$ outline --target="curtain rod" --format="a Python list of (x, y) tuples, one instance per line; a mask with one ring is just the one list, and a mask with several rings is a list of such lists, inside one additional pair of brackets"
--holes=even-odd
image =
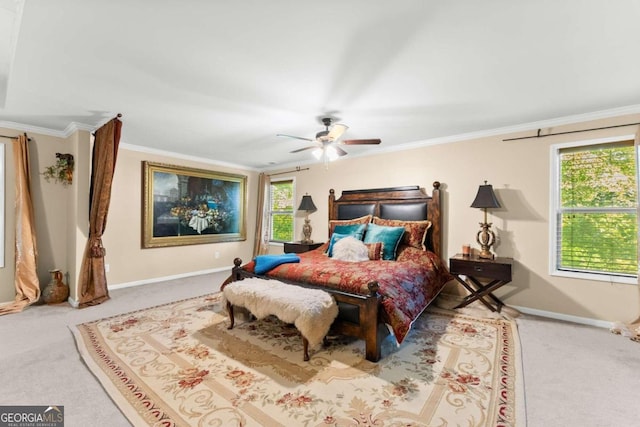
[[(18, 139), (18, 136), (14, 136), (0, 135), (0, 137), (4, 138), (13, 139)], [(27, 138), (29, 142), (30, 140), (31, 142), (31, 138)], [(24, 135), (26, 136), (26, 132)]]
[[(112, 120), (121, 118), (122, 116), (122, 114), (121, 113), (117, 113), (115, 117), (107, 121), (105, 124)], [(91, 135), (95, 137), (95, 132), (92, 132)]]
[(513, 138), (503, 139), (503, 142), (508, 141), (520, 140), (524, 139), (539, 138), (551, 136), (567, 134), (584, 132), (614, 128), (632, 126), (636, 125), (640, 125), (640, 122), (636, 123), (632, 123), (620, 125), (615, 125), (603, 127), (586, 129), (580, 130), (561, 132), (541, 135), (541, 129), (538, 129), (537, 135), (531, 136)]
[(293, 170), (282, 172), (272, 174), (268, 174), (269, 177), (273, 176), (290, 173), (294, 172), (298, 172), (308, 170), (310, 169), (308, 168), (301, 169), (300, 167), (296, 167), (296, 168), (297, 169)]

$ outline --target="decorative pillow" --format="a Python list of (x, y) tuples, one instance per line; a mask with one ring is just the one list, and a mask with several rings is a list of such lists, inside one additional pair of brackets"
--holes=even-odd
[(424, 244), (428, 231), (432, 224), (430, 220), (410, 221), (384, 219), (377, 217), (373, 217), (373, 223), (378, 225), (399, 227), (402, 226), (406, 229), (401, 243), (420, 249), (427, 250)]
[(396, 260), (396, 251), (399, 244), (405, 231), (405, 227), (397, 227), (383, 226), (375, 224), (369, 224), (364, 239), (364, 243), (368, 243), (383, 242), (382, 260)]
[(350, 225), (336, 225), (333, 230), (333, 234), (334, 233), (344, 234), (353, 236), (361, 241), (363, 239), (367, 224), (352, 224)]
[(368, 256), (369, 260), (382, 260), (383, 244), (382, 242), (376, 242), (374, 243), (364, 243), (368, 250)]
[(361, 217), (347, 220), (329, 220), (329, 228), (330, 232), (329, 235), (333, 234), (335, 226), (340, 225), (366, 224), (370, 223), (373, 216), (371, 215), (366, 215)]
[(362, 241), (353, 236), (347, 236), (336, 242), (333, 247), (333, 259), (351, 262), (369, 261), (368, 249)]
[(331, 257), (333, 256), (333, 248), (336, 242), (346, 237), (347, 237), (351, 236), (347, 234), (333, 233), (329, 242), (329, 245), (327, 251), (328, 256)]

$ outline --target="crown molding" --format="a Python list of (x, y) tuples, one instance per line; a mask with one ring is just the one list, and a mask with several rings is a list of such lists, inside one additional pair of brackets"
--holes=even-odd
[(87, 131), (92, 132), (97, 128), (86, 124), (75, 122), (70, 122), (64, 130), (59, 130), (14, 122), (8, 121), (0, 121), (0, 127), (7, 128), (27, 132), (62, 138), (67, 138), (78, 131)]
[[(376, 151), (375, 154), (390, 152), (401, 151), (433, 145), (437, 145), (490, 137), (499, 135), (501, 136), (545, 128), (555, 127), (580, 123), (634, 114), (640, 114), (640, 103), (635, 105), (600, 111), (551, 119), (497, 128), (478, 131), (454, 135), (429, 139), (410, 143), (402, 144)], [(370, 155), (375, 153), (363, 153), (363, 155)]]
[(8, 128), (24, 132), (29, 132), (34, 133), (63, 138), (67, 138), (66, 137), (63, 131), (53, 129), (30, 125), (15, 122), (5, 121), (0, 121), (0, 127)]
[(78, 131), (85, 131), (92, 132), (99, 128), (101, 126), (92, 126), (87, 124), (76, 122), (72, 122), (65, 128), (64, 133), (65, 137), (69, 137), (70, 136), (74, 133)]
[[(483, 138), (501, 135), (505, 135), (545, 128), (567, 125), (634, 114), (640, 114), (640, 104), (569, 116), (485, 130), (435, 138), (378, 149), (373, 152), (368, 152), (357, 155), (350, 155), (350, 158), (376, 155), (384, 153), (402, 151), (429, 146)], [(130, 144), (120, 143), (122, 147), (129, 150), (154, 154), (226, 167), (259, 172), (277, 170), (287, 167), (290, 163), (269, 166), (264, 168), (255, 168), (237, 164), (218, 161), (210, 159)], [(7, 121), (0, 121), (0, 127), (63, 138), (67, 138), (77, 131), (86, 131), (93, 132), (101, 126), (93, 126), (77, 122), (70, 122), (63, 131)], [(314, 164), (318, 162), (310, 161), (303, 164)]]
[[(378, 147), (375, 151), (371, 151), (355, 154), (349, 154), (349, 158), (364, 157), (381, 154), (408, 150), (430, 146), (484, 138), (496, 136), (502, 136), (510, 134), (535, 130), (543, 128), (555, 127), (580, 123), (634, 114), (640, 114), (640, 104), (576, 115), (569, 116), (491, 129), (460, 134), (428, 139), (420, 141), (386, 147)], [(275, 165), (262, 169), (262, 171), (273, 171), (292, 166), (297, 163), (285, 163), (287, 164)], [(297, 164), (299, 165), (304, 164), (315, 164), (320, 162), (311, 161)]]
[(147, 147), (129, 144), (120, 142), (119, 147), (127, 150), (157, 155), (191, 161), (236, 169), (239, 169), (247, 171), (259, 172), (261, 170), (243, 165), (219, 161), (196, 156), (188, 155), (165, 150), (156, 149)]

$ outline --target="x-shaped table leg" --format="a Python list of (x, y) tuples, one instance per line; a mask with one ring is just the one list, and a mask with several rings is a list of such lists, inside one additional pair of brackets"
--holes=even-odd
[[(492, 294), (492, 292), (508, 282), (500, 280), (494, 280), (486, 284), (480, 283), (476, 278), (469, 276), (466, 277), (475, 285), (475, 288), (468, 283), (467, 281), (463, 280), (457, 276), (455, 276), (456, 280), (464, 286), (471, 294), (469, 295), (459, 304), (454, 308), (462, 308), (477, 300), (481, 302), (492, 311), (500, 312), (504, 303)], [(489, 296), (497, 306), (496, 308), (483, 297)]]

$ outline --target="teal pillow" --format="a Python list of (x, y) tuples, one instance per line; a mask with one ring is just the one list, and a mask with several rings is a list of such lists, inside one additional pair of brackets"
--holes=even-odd
[(333, 245), (336, 241), (344, 237), (348, 236), (352, 236), (362, 241), (366, 227), (366, 224), (351, 224), (349, 225), (339, 225), (335, 226), (327, 250), (328, 257), (332, 257), (332, 253)]
[(383, 251), (382, 260), (395, 260), (397, 248), (405, 231), (404, 227), (381, 226), (371, 223), (373, 224), (369, 224), (364, 238), (364, 243), (370, 243), (383, 242)]
[(367, 224), (352, 224), (350, 225), (336, 225), (333, 231), (334, 233), (350, 235), (362, 241), (364, 235)]
[(350, 236), (351, 235), (347, 234), (333, 233), (331, 237), (327, 251), (328, 256), (332, 258), (332, 253), (334, 244), (342, 238)]

